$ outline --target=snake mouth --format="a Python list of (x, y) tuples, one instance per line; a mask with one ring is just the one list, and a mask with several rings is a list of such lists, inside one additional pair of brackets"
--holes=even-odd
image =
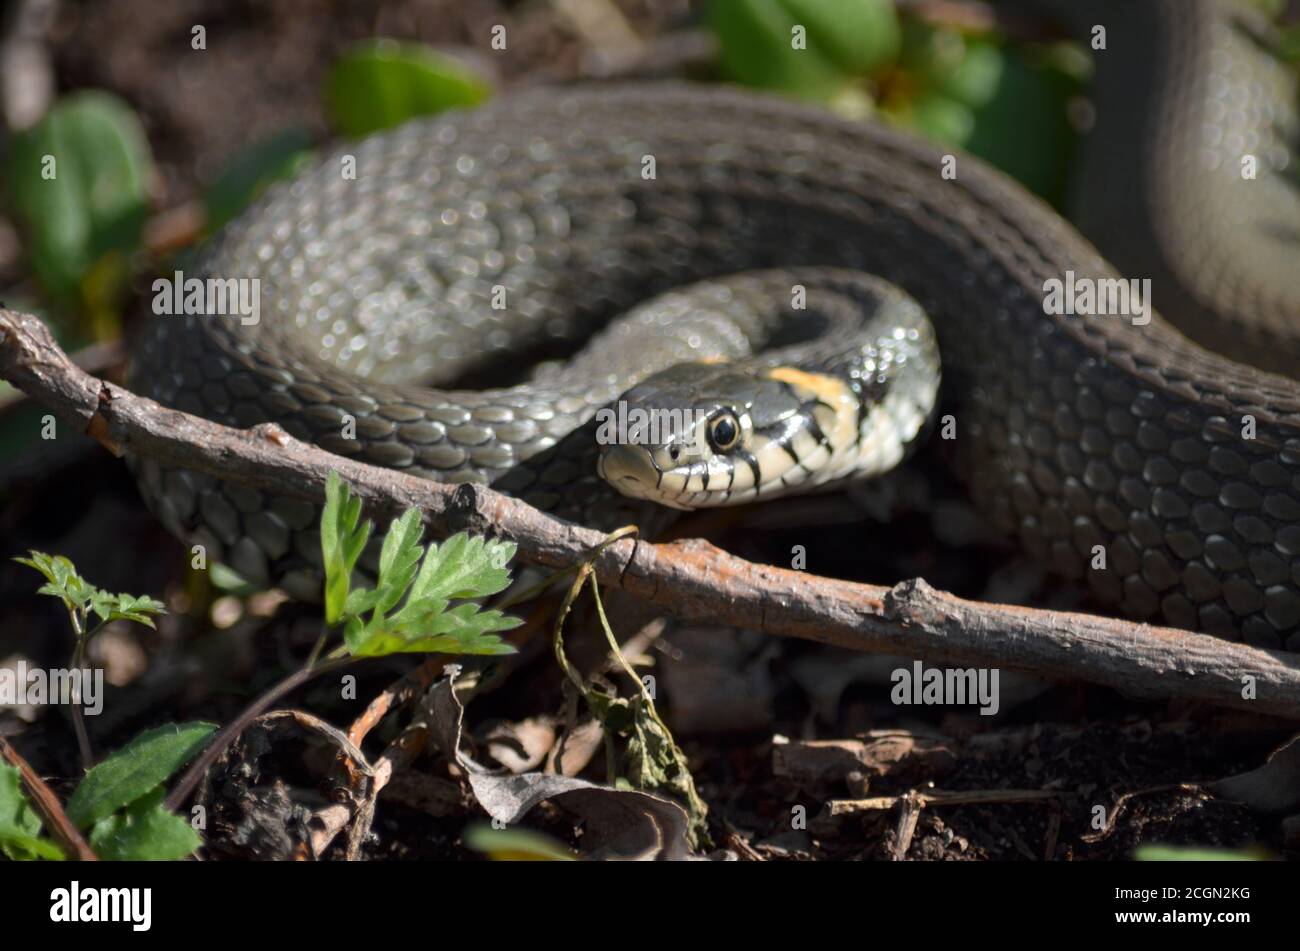
[(651, 498), (660, 483), (661, 475), (648, 452), (624, 445), (612, 445), (604, 448), (598, 462), (598, 474), (623, 494), (639, 498)]
[(679, 493), (664, 482), (667, 474), (669, 484), (674, 481), (671, 473), (665, 473), (658, 468), (652, 453), (641, 447), (617, 444), (604, 447), (597, 463), (598, 474), (621, 494), (632, 498), (651, 501), (670, 508), (690, 510), (690, 506), (684, 504), (676, 497)]
[(650, 501), (669, 508), (688, 511), (719, 502), (709, 500), (725, 498), (721, 493), (711, 496), (705, 491), (689, 489), (689, 477), (677, 470), (666, 470), (659, 468), (666, 460), (656, 460), (655, 453), (644, 447), (619, 444), (603, 447), (597, 466), (598, 474), (622, 495), (637, 499)]

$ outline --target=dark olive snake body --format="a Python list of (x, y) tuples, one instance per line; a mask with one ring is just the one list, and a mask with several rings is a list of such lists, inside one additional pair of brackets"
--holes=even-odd
[[(880, 378), (855, 377), (864, 415), (868, 389), (907, 386), (893, 369), (931, 366), (925, 328), (892, 337), (877, 313), (911, 312), (880, 279), (901, 287), (933, 321), (943, 368), (943, 403), (974, 498), (991, 519), (1059, 573), (1084, 580), (1101, 599), (1132, 615), (1275, 647), (1300, 648), (1300, 382), (1231, 362), (1188, 341), (1163, 321), (1045, 314), (1045, 281), (1121, 277), (1069, 223), (1001, 174), (958, 154), (955, 179), (941, 177), (945, 150), (877, 124), (853, 122), (777, 99), (716, 87), (648, 83), (547, 89), (507, 95), (477, 110), (416, 123), (344, 147), (268, 195), (220, 234), (202, 256), (203, 274), (261, 280), (262, 316), (256, 327), (209, 316), (155, 318), (136, 355), (132, 384), (165, 404), (242, 427), (270, 420), (333, 451), (441, 480), (480, 479), (565, 516), (602, 524), (626, 501), (597, 476), (590, 416), (633, 385), (683, 361), (741, 360), (772, 376), (772, 400), (804, 396), (833, 362), (826, 341), (853, 338)], [(1097, 126), (1082, 182), (1081, 223), (1130, 278), (1152, 278), (1157, 308), (1218, 349), (1292, 374), (1300, 364), (1300, 204), (1294, 178), (1295, 107), (1286, 76), (1229, 8), (1213, 2), (1099, 3), (1080, 18), (1106, 24), (1109, 48), (1098, 55)], [(144, 495), (170, 528), (258, 584), (276, 580), (303, 597), (318, 591), (314, 506), (139, 461)], [(403, 381), (445, 382), (516, 349), (584, 339), (609, 317), (647, 300), (633, 321), (616, 325), (565, 370), (551, 366), (523, 387), (475, 392), (441, 391)], [(788, 341), (781, 336), (801, 318), (782, 297), (806, 285), (822, 338)], [(1240, 157), (1258, 152), (1259, 177), (1242, 179)], [(355, 156), (356, 179), (339, 174), (346, 156)], [(780, 359), (750, 353), (778, 343)], [(814, 424), (814, 399), (796, 409)]]

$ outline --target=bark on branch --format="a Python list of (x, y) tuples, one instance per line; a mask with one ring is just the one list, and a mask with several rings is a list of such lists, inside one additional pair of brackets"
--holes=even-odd
[[(1082, 614), (969, 602), (914, 580), (889, 589), (747, 562), (698, 539), (654, 545), (630, 538), (605, 546), (594, 562), (600, 582), (621, 588), (682, 619), (736, 626), (863, 651), (924, 658), (928, 663), (1020, 669), (1055, 678), (1084, 680), (1147, 697), (1189, 699), (1300, 720), (1300, 654), (1266, 650), (1184, 631)], [(604, 539), (600, 533), (557, 519), (481, 485), (445, 485), (350, 460), (297, 441), (272, 424), (239, 431), (167, 408), (86, 374), (67, 358), (38, 319), (0, 308), (0, 376), (119, 456), (128, 451), (274, 492), (322, 501), (327, 473), (334, 468), (366, 502), (371, 514), (387, 519), (412, 506), (420, 508), (437, 535), (464, 530), (514, 540), (524, 561), (551, 568), (566, 567), (583, 558)], [(1245, 678), (1254, 678), (1254, 699), (1243, 698)]]

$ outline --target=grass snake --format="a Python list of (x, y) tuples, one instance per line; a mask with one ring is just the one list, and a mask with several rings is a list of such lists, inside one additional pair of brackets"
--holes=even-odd
[[(941, 176), (946, 150), (900, 131), (737, 89), (672, 83), (577, 86), (513, 92), (479, 109), (418, 122), (347, 145), (269, 193), (210, 242), (198, 264), (204, 276), (260, 279), (262, 311), (256, 326), (216, 315), (153, 318), (135, 354), (132, 385), (167, 405), (242, 427), (274, 419), (295, 435), (336, 452), (436, 479), (484, 481), (570, 519), (610, 525), (637, 496), (688, 507), (775, 496), (891, 467), (929, 432), (942, 358), (942, 399), (972, 496), (995, 525), (1060, 574), (1085, 580), (1099, 598), (1132, 615), (1274, 647), (1300, 648), (1300, 384), (1200, 348), (1163, 321), (1045, 314), (1045, 281), (1151, 277), (1158, 307), (1202, 343), (1272, 370), (1295, 373), (1300, 353), (1300, 279), (1295, 252), (1300, 216), (1292, 157), (1297, 127), (1292, 74), (1277, 65), (1247, 18), (1210, 0), (1085, 6), (1080, 25), (1105, 23), (1108, 45), (1096, 57), (1096, 126), (1086, 148), (1078, 222), (1116, 266), (1052, 209), (976, 159), (956, 153), (956, 177)], [(319, 596), (314, 506), (136, 459), (143, 495), (169, 528), (256, 583), (278, 581), (300, 597)], [(597, 409), (622, 404), (693, 411), (644, 446), (600, 446)], [(570, 361), (545, 361), (531, 378), (516, 372), (524, 353), (546, 357), (588, 341)], [(484, 390), (434, 389), (475, 375), (524, 381)], [(1257, 154), (1259, 177), (1242, 179), (1240, 159)]]

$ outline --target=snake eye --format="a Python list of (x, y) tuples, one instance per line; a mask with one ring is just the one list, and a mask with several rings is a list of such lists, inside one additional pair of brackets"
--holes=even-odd
[(739, 440), (741, 430), (739, 422), (734, 414), (724, 411), (711, 419), (708, 424), (708, 441), (715, 452), (726, 452), (733, 448)]

